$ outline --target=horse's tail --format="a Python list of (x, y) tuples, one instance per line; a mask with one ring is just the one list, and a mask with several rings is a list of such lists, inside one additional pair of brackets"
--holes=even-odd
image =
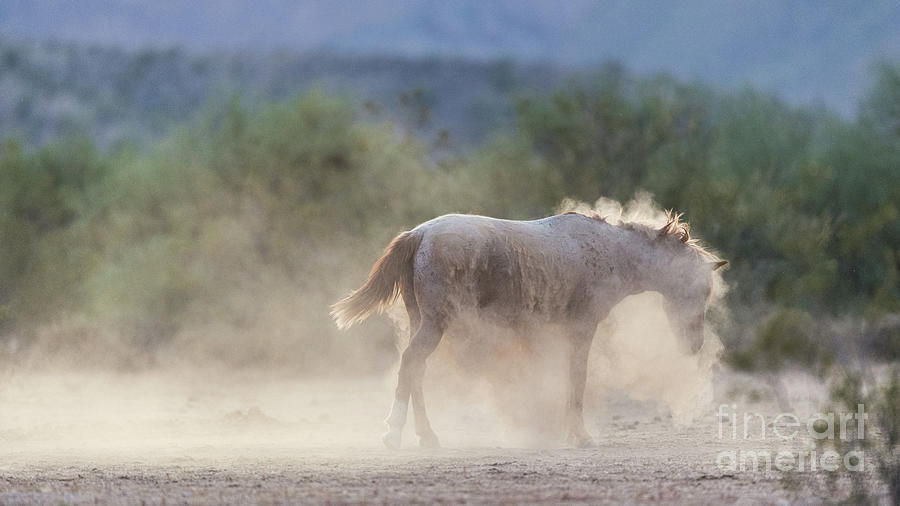
[(339, 328), (346, 328), (364, 320), (374, 312), (381, 313), (394, 302), (400, 294), (401, 286), (412, 286), (413, 260), (423, 238), (423, 231), (415, 229), (400, 234), (390, 243), (382, 257), (374, 264), (365, 284), (332, 306), (331, 314)]

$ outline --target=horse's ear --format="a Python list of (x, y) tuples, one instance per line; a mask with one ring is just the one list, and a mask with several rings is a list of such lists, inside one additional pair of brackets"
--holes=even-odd
[(688, 223), (681, 223), (680, 233), (679, 235), (679, 239), (682, 243), (686, 243), (691, 240), (690, 233), (690, 227)]
[(717, 270), (722, 267), (728, 264), (728, 260), (722, 260), (714, 262), (710, 262), (706, 265), (709, 265), (713, 271)]

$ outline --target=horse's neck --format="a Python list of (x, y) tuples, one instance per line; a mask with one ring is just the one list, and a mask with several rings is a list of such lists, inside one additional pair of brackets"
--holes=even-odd
[(613, 254), (613, 263), (618, 266), (619, 274), (625, 284), (629, 295), (649, 291), (663, 291), (665, 287), (665, 282), (670, 274), (668, 267), (672, 261), (672, 255), (670, 251), (658, 246), (641, 231), (623, 229), (619, 229), (620, 236)]

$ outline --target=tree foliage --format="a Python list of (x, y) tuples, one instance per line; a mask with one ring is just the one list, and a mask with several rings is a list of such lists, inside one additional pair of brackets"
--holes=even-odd
[[(149, 150), (97, 151), (90, 140), (70, 137), (36, 150), (12, 139), (3, 143), (0, 156), (0, 330), (39, 342), (48, 322), (78, 321), (87, 335), (111, 328), (109, 340), (152, 353), (173, 342), (189, 343), (236, 363), (273, 350), (303, 368), (339, 341), (327, 318), (327, 304), (362, 280), (369, 265), (394, 234), (444, 212), (473, 212), (512, 218), (547, 216), (566, 197), (590, 201), (604, 195), (625, 201), (640, 190), (650, 191), (663, 206), (685, 212), (698, 234), (731, 262), (729, 303), (738, 325), (727, 345), (752, 349), (760, 343), (780, 354), (806, 353), (815, 337), (800, 331), (812, 318), (848, 316), (874, 322), (900, 311), (900, 136), (896, 103), (900, 90), (897, 67), (884, 64), (855, 121), (843, 119), (821, 108), (788, 106), (777, 98), (751, 90), (727, 93), (661, 76), (638, 79), (617, 65), (577, 78), (549, 95), (522, 93), (516, 103), (517, 125), (465, 153), (441, 157), (403, 129), (363, 114), (353, 103), (319, 91), (265, 107), (247, 106), (237, 98), (208, 109)], [(366, 354), (392, 340), (385, 326), (351, 364), (371, 363)], [(779, 337), (803, 342), (777, 343)]]

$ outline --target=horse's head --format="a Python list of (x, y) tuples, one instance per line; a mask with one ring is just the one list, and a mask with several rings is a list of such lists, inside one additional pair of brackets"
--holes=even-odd
[(670, 215), (667, 225), (659, 230), (658, 240), (667, 242), (667, 248), (671, 253), (666, 263), (665, 273), (660, 288), (664, 298), (664, 308), (673, 332), (677, 337), (680, 348), (686, 353), (695, 354), (701, 349), (704, 341), (704, 333), (705, 317), (713, 286), (713, 272), (727, 264), (727, 261), (720, 260), (704, 250), (690, 237), (688, 225), (679, 221), (679, 215)]
[(673, 332), (677, 337), (680, 348), (686, 353), (695, 354), (701, 349), (704, 341), (704, 330), (706, 310), (712, 290), (712, 272), (726, 263), (724, 260), (723, 261), (706, 262), (699, 268), (689, 273), (685, 273), (681, 283), (672, 286), (663, 292), (664, 298), (664, 308)]

